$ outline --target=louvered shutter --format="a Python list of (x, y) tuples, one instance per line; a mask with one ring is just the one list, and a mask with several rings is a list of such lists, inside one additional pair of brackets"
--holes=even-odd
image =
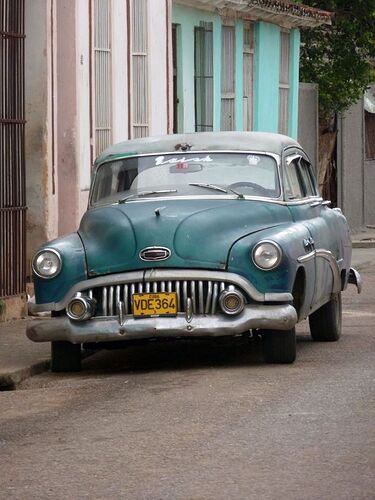
[(222, 28), (222, 61), (221, 84), (221, 130), (226, 131), (234, 130), (235, 122), (235, 30), (234, 26), (224, 26)]
[(147, 136), (149, 129), (149, 96), (148, 73), (148, 52), (147, 21), (148, 15), (147, 0), (133, 0), (131, 7), (131, 119), (132, 137), (137, 138)]
[(288, 134), (289, 101), (290, 83), (289, 71), (290, 65), (290, 37), (289, 32), (282, 31), (280, 35), (280, 72), (279, 95), (279, 132), (283, 134)]
[(94, 118), (95, 150), (96, 156), (99, 154), (112, 143), (112, 73), (111, 50), (111, 0), (94, 0), (93, 5), (93, 39), (94, 43), (93, 50), (94, 76), (93, 89), (94, 103)]
[(194, 50), (195, 64), (195, 72), (194, 76), (195, 88), (195, 131), (213, 131), (213, 25), (209, 22), (201, 22), (199, 27), (195, 27), (195, 46)]
[(243, 57), (243, 124), (244, 130), (253, 130), (253, 93), (254, 71), (254, 27), (253, 23), (245, 22), (244, 25), (244, 34)]

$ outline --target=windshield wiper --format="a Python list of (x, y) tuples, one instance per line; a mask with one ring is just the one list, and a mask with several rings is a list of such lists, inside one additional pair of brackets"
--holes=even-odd
[(158, 194), (163, 194), (174, 193), (178, 191), (175, 189), (170, 189), (168, 190), (156, 190), (142, 191), (138, 193), (134, 193), (126, 197), (119, 200), (118, 201), (119, 204), (122, 204), (129, 200), (133, 198), (141, 197)]
[(226, 193), (231, 192), (237, 196), (239, 198), (244, 198), (244, 195), (228, 187), (225, 189), (221, 187), (217, 186), (213, 184), (197, 183), (189, 183), (190, 186), (202, 187), (205, 188)]

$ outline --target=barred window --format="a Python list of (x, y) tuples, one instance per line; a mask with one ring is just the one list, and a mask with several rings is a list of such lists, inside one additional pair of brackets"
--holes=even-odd
[(112, 74), (111, 31), (111, 0), (93, 0), (93, 56), (94, 76), (92, 84), (93, 88), (93, 121), (95, 149), (96, 156), (109, 146), (112, 142)]
[(195, 27), (195, 45), (194, 49), (195, 65), (195, 72), (194, 76), (195, 88), (195, 131), (213, 131), (213, 26), (211, 22), (201, 22), (199, 27)]
[(288, 134), (289, 101), (290, 87), (290, 78), (289, 74), (290, 64), (290, 32), (282, 31), (280, 35), (280, 66), (279, 89), (279, 132), (283, 134)]
[(244, 25), (243, 59), (243, 126), (244, 130), (253, 130), (253, 93), (254, 71), (254, 24), (249, 22), (245, 22)]

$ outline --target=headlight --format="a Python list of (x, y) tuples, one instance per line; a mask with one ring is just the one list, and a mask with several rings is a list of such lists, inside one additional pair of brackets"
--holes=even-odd
[(259, 268), (263, 270), (271, 270), (275, 268), (279, 265), (281, 260), (282, 254), (281, 248), (274, 242), (265, 240), (258, 243), (254, 248), (252, 254), (252, 258), (255, 265)]
[(34, 256), (32, 267), (35, 274), (42, 278), (52, 278), (58, 275), (61, 270), (62, 265), (61, 256), (56, 250), (48, 249), (39, 252)]

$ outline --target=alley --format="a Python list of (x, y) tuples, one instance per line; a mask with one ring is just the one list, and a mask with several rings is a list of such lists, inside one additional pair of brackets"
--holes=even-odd
[(364, 276), (364, 292), (358, 296), (353, 286), (344, 295), (344, 334), (339, 343), (318, 344), (310, 341), (306, 321), (298, 327), (298, 361), (292, 366), (275, 366), (262, 364), (259, 343), (214, 344), (201, 342), (157, 344), (129, 348), (125, 350), (99, 353), (85, 360), (83, 373), (73, 375), (45, 374), (28, 379), (17, 391), (0, 392), (0, 498), (55, 498), (208, 499), (240, 498), (371, 499), (375, 490), (374, 367), (375, 267)]

